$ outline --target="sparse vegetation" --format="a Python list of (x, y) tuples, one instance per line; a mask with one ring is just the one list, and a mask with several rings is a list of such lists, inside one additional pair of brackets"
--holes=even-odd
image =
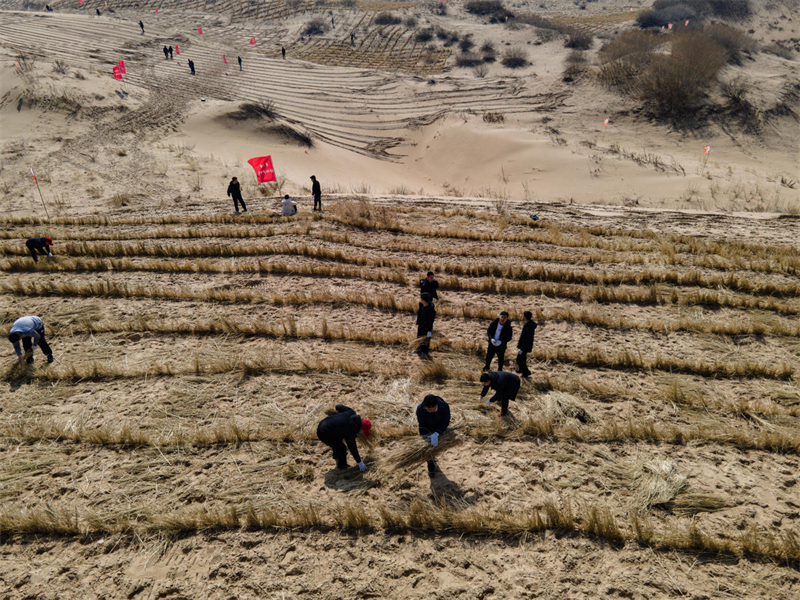
[(527, 53), (524, 49), (515, 47), (506, 50), (503, 54), (501, 62), (505, 67), (513, 69), (526, 67), (530, 64)]

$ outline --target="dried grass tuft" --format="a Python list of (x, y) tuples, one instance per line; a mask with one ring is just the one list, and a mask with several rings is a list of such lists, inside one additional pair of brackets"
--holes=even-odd
[[(439, 439), (437, 447), (432, 447), (427, 439), (421, 438), (416, 438), (409, 440), (395, 450), (385, 459), (387, 464), (394, 470), (408, 469), (434, 459), (444, 452), (458, 446), (463, 443), (463, 437), (454, 431), (448, 429)], [(401, 445), (397, 441), (394, 446)]]

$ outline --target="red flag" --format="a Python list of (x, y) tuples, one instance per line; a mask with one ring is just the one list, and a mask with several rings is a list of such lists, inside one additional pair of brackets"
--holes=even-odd
[(175, 52), (176, 54), (180, 54), (179, 49), (177, 43), (175, 46)]
[(80, 0), (80, 4), (82, 7), (84, 3), (83, 0)]
[(115, 66), (114, 68), (113, 66), (113, 72), (115, 80), (121, 80), (122, 78), (122, 72), (119, 66)]
[(223, 53), (222, 57), (224, 65), (225, 64), (227, 64), (226, 56)]
[(608, 125), (609, 123), (609, 117), (606, 117), (603, 122), (603, 125), (604, 127)]
[(30, 172), (32, 176), (35, 183), (38, 183), (37, 179), (34, 173), (34, 171), (32, 167), (30, 167)]
[(198, 27), (198, 34), (202, 34), (203, 33), (202, 28), (203, 27)]
[(123, 60), (120, 60), (119, 63), (119, 67), (121, 71), (122, 74), (126, 74), (126, 72), (125, 65)]
[(256, 44), (256, 42), (255, 37), (251, 37), (250, 42), (250, 44)]
[(158, 14), (158, 8), (156, 8), (155, 11), (156, 14)]
[(705, 145), (704, 147), (704, 151), (703, 153), (707, 155), (710, 154), (711, 148), (711, 146), (709, 145)]
[(254, 169), (257, 177), (258, 183), (270, 182), (271, 181), (276, 181), (276, 178), (271, 159), (271, 155), (262, 157), (253, 158), (247, 161)]

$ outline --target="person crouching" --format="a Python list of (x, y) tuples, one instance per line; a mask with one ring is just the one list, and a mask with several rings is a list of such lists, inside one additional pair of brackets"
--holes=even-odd
[(368, 419), (363, 419), (352, 409), (344, 405), (335, 406), (336, 414), (327, 417), (320, 422), (317, 429), (317, 437), (332, 449), (337, 469), (348, 469), (347, 458), (347, 450), (349, 449), (361, 472), (367, 471), (367, 467), (359, 455), (356, 438), (362, 430), (366, 437), (370, 436), (371, 423)]

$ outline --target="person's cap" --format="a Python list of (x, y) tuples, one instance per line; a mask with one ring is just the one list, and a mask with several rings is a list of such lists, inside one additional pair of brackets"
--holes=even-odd
[(47, 245), (53, 245), (53, 240), (50, 238), (45, 238), (45, 241)]
[(284, 197), (284, 199), (289, 199), (289, 195), (287, 193)]
[(508, 318), (509, 314), (507, 311), (503, 311), (499, 314), (502, 316), (507, 316)]
[(422, 292), (420, 296), (421, 300), (423, 300), (427, 302), (431, 302), (431, 298), (432, 300), (430, 293), (426, 292)]
[(361, 427), (365, 435), (365, 436), (369, 437), (371, 428), (372, 425), (370, 421), (366, 419), (362, 419)]
[(313, 180), (316, 179), (314, 175), (313, 175), (309, 177)]

